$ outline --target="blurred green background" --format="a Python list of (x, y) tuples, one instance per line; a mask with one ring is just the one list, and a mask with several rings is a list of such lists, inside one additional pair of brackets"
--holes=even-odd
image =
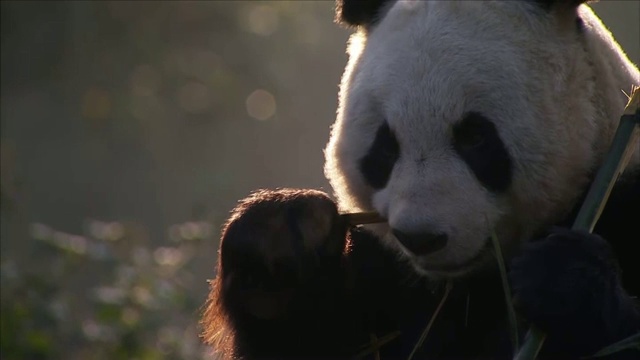
[[(256, 188), (295, 187), (330, 189), (323, 175), (323, 152), (335, 114), (339, 79), (346, 60), (344, 49), (349, 32), (333, 24), (333, 1), (157, 1), (91, 1), (47, 2), (1, 1), (1, 247), (1, 303), (1, 359), (202, 359), (207, 352), (198, 343), (198, 317), (208, 286), (206, 280), (213, 277), (220, 227), (236, 201)], [(594, 6), (635, 62), (640, 58), (640, 1), (602, 1)]]

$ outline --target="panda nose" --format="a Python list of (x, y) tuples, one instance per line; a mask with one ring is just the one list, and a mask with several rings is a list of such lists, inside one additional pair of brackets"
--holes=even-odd
[(400, 231), (396, 229), (392, 229), (392, 233), (403, 246), (414, 254), (417, 255), (426, 255), (441, 249), (445, 247), (448, 239), (447, 235), (443, 233), (408, 233)]

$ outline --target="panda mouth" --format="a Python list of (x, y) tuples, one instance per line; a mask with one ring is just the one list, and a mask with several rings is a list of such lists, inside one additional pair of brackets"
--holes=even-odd
[(480, 250), (472, 257), (459, 263), (434, 264), (423, 258), (417, 257), (415, 259), (416, 265), (423, 270), (430, 272), (437, 272), (450, 273), (465, 272), (470, 269), (474, 268), (486, 262), (492, 255), (492, 243), (490, 237), (484, 239), (484, 243)]

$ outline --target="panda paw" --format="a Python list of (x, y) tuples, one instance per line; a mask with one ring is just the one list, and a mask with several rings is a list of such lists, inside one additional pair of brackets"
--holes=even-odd
[(601, 237), (585, 232), (556, 228), (545, 238), (527, 244), (522, 254), (511, 263), (510, 278), (514, 294), (514, 302), (517, 310), (526, 319), (545, 331), (551, 331), (561, 334), (577, 334), (596, 333), (607, 328), (608, 319), (615, 314), (609, 313), (609, 309), (615, 309), (622, 292), (618, 278), (616, 262), (612, 250), (606, 241)]
[(340, 218), (335, 203), (323, 192), (311, 190), (281, 189), (258, 191), (240, 202), (232, 214), (223, 232), (220, 247), (219, 277), (222, 285), (222, 294), (228, 308), (240, 308), (260, 318), (273, 318), (287, 311), (289, 301), (298, 290), (305, 286), (313, 288), (319, 278), (325, 278), (336, 272), (345, 245), (347, 228)]

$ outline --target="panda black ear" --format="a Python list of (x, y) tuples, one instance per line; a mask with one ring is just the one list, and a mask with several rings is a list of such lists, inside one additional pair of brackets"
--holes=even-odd
[(541, 6), (546, 10), (550, 10), (558, 8), (563, 8), (565, 9), (570, 8), (574, 8), (580, 5), (580, 4), (588, 2), (590, 0), (534, 0), (534, 2)]
[(369, 27), (376, 22), (387, 4), (391, 3), (396, 0), (336, 0), (336, 22), (344, 25)]

